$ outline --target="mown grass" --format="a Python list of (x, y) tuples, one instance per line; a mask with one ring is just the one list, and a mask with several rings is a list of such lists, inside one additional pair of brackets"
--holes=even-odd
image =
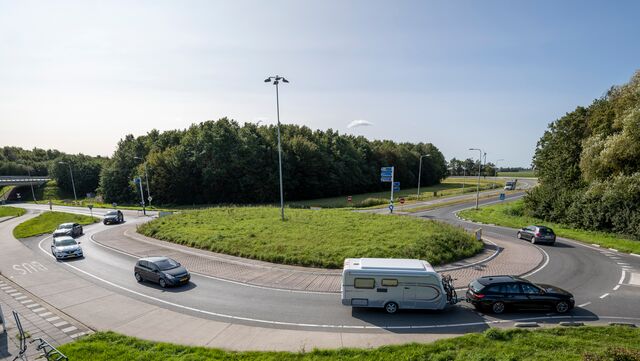
[(120, 335), (112, 332), (99, 332), (77, 341), (60, 346), (60, 350), (71, 360), (116, 361), (144, 360), (149, 361), (198, 361), (202, 360), (237, 361), (340, 361), (435, 360), (469, 361), (478, 360), (569, 360), (640, 360), (640, 329), (617, 326), (605, 326), (603, 327), (555, 328), (532, 331), (520, 329), (503, 330), (490, 329), (482, 333), (478, 333), (422, 344), (415, 343), (397, 346), (386, 346), (374, 349), (357, 349), (313, 350), (309, 352), (233, 352), (216, 349), (151, 342)]
[(529, 170), (531, 171), (508, 172), (498, 172), (498, 176), (501, 177), (505, 177), (524, 178), (533, 178), (537, 177), (537, 176), (533, 170)]
[(273, 207), (223, 207), (201, 210), (187, 211), (154, 220), (139, 227), (139, 232), (148, 236), (207, 250), (277, 263), (330, 268), (341, 268), (346, 257), (380, 257), (425, 259), (434, 264), (449, 262), (476, 254), (483, 245), (461, 229), (446, 224), (407, 217), (360, 213), (344, 210), (321, 210), (285, 209), (286, 221), (280, 221), (280, 209)]
[(59, 224), (71, 222), (78, 223), (84, 225), (94, 223), (99, 221), (99, 218), (82, 215), (53, 211), (55, 212), (46, 212), (36, 217), (19, 224), (13, 231), (14, 236), (17, 238), (24, 238), (52, 232), (57, 228)]
[(8, 206), (0, 206), (0, 217), (15, 217), (23, 215), (25, 212), (25, 210), (21, 208), (10, 207)]
[[(405, 198), (407, 204), (415, 203), (415, 201), (422, 201), (436, 198), (454, 196), (463, 194), (463, 183), (464, 185), (464, 193), (475, 192), (476, 188), (477, 180), (469, 178), (446, 178), (441, 184), (420, 188), (420, 198), (417, 199), (417, 187), (402, 189), (398, 192), (394, 192), (394, 196), (396, 203), (400, 197)], [(288, 202), (291, 206), (306, 207), (337, 208), (350, 207), (363, 207), (380, 206), (385, 207), (389, 202), (390, 190), (379, 192), (374, 192), (351, 195), (353, 200), (350, 204), (347, 200), (347, 195), (343, 196)], [(480, 190), (492, 189), (492, 185), (498, 188), (504, 186), (504, 180), (488, 178), (480, 180)]]
[(514, 228), (519, 228), (529, 225), (545, 225), (552, 228), (558, 236), (567, 238), (591, 244), (596, 244), (608, 248), (613, 248), (623, 252), (640, 253), (640, 241), (636, 241), (622, 236), (606, 232), (592, 231), (577, 229), (564, 224), (549, 222), (536, 218), (523, 215), (523, 209), (524, 203), (522, 199), (512, 202), (481, 207), (479, 210), (471, 209), (458, 212), (461, 217), (474, 221), (499, 225)]

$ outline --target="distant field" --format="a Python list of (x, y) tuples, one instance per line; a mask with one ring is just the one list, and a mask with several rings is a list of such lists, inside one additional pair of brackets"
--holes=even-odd
[(407, 217), (371, 214), (335, 209), (317, 210), (285, 209), (286, 221), (280, 221), (280, 209), (275, 207), (223, 207), (200, 210), (185, 211), (166, 217), (160, 218), (139, 226), (139, 232), (148, 236), (189, 246), (237, 256), (277, 263), (328, 268), (341, 268), (346, 257), (380, 257), (425, 259), (436, 265), (471, 256), (481, 250), (483, 244), (461, 229), (443, 223)]
[[(358, 194), (352, 195), (352, 203), (347, 202), (347, 196), (334, 197), (300, 201), (292, 201), (286, 203), (295, 206), (331, 208), (354, 207), (366, 207), (389, 204), (390, 190), (387, 191)], [(463, 183), (464, 185), (464, 193), (470, 193), (476, 191), (477, 180), (470, 178), (461, 178), (447, 178), (440, 184), (432, 186), (420, 188), (420, 200), (426, 200), (434, 198), (433, 192), (437, 192), (437, 197), (443, 197), (463, 194)], [(394, 192), (394, 198), (404, 197), (407, 204), (416, 200), (417, 196), (417, 187), (415, 188), (402, 189), (398, 192)], [(500, 188), (504, 185), (504, 180), (488, 178), (480, 180), (481, 190), (491, 189), (493, 185)]]
[(84, 225), (94, 223), (99, 221), (98, 218), (82, 215), (59, 212), (45, 212), (38, 216), (20, 224), (14, 229), (13, 233), (16, 238), (24, 238), (52, 232), (56, 229), (59, 224), (71, 222), (78, 223)]
[(510, 172), (498, 172), (498, 176), (501, 177), (510, 177), (519, 178), (517, 177), (524, 178), (533, 178), (537, 177), (534, 171), (530, 169), (530, 171)]
[(0, 206), (0, 217), (7, 217), (20, 216), (24, 214), (25, 210), (21, 208), (18, 208), (6, 206)]
[(567, 225), (544, 221), (539, 219), (522, 215), (523, 209), (523, 199), (512, 202), (481, 207), (479, 210), (471, 209), (458, 212), (461, 217), (475, 221), (499, 225), (514, 228), (520, 228), (524, 226), (536, 224), (542, 224), (551, 227), (558, 236), (567, 238), (591, 244), (598, 244), (607, 248), (614, 248), (623, 252), (631, 252), (640, 254), (640, 242), (618, 235), (610, 233), (577, 229)]
[(636, 328), (616, 326), (603, 327), (547, 328), (531, 331), (523, 329), (503, 330), (492, 328), (482, 333), (474, 333), (429, 343), (416, 343), (367, 349), (312, 350), (305, 352), (236, 352), (210, 348), (179, 345), (146, 341), (109, 332), (99, 332), (76, 341), (60, 346), (61, 351), (72, 360), (117, 361), (143, 360), (148, 361), (202, 361), (206, 360), (229, 361), (342, 361), (435, 360), (459, 361), (484, 360), (541, 360), (576, 361), (580, 360), (593, 361), (640, 361), (640, 331)]

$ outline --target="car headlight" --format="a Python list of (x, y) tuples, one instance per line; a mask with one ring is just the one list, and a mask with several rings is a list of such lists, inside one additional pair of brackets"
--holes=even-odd
[(570, 297), (569, 300), (571, 301), (575, 301), (574, 297)]
[(164, 274), (168, 277), (167, 278), (171, 279), (175, 279), (175, 277), (173, 275), (169, 274)]

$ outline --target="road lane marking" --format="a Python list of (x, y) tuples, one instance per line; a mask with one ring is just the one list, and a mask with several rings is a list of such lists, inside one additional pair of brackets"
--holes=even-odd
[(593, 246), (600, 248), (601, 246), (598, 244), (596, 244), (592, 243)]
[(15, 300), (22, 300), (27, 298), (27, 296), (23, 296), (25, 295), (17, 297), (16, 296)]
[(605, 297), (609, 296), (609, 293), (605, 293), (604, 295), (600, 296), (600, 299), (604, 299)]
[(620, 288), (620, 284), (616, 285), (613, 289), (613, 291), (615, 291), (619, 289)]
[(623, 268), (622, 272), (621, 277), (618, 283), (618, 284), (622, 284), (623, 283), (626, 276), (626, 272)]
[(618, 252), (618, 250), (613, 248), (608, 248), (609, 250), (614, 252)]
[(629, 283), (629, 284), (633, 285), (637, 285), (640, 286), (640, 274), (638, 273), (631, 273), (631, 277)]
[(543, 253), (546, 260), (543, 265), (536, 269), (528, 273), (521, 276), (522, 277), (527, 277), (531, 276), (536, 273), (540, 271), (546, 267), (550, 261), (550, 258), (547, 252), (540, 247), (535, 245), (533, 246), (539, 249), (538, 250), (542, 252)]
[(591, 302), (587, 302), (585, 303), (584, 303), (580, 305), (577, 306), (581, 308), (591, 304)]

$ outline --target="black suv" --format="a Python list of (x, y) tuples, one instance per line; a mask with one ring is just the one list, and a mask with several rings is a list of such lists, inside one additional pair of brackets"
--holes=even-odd
[(124, 222), (124, 220), (123, 213), (119, 210), (113, 210), (108, 212), (107, 212), (104, 217), (103, 222), (105, 225), (113, 223), (120, 223)]
[(522, 228), (518, 231), (517, 236), (518, 239), (525, 239), (531, 241), (532, 244), (541, 243), (547, 243), (553, 245), (556, 240), (556, 236), (554, 232), (551, 228), (543, 226), (538, 226), (533, 225)]
[(564, 313), (572, 309), (575, 305), (575, 301), (572, 294), (564, 290), (550, 285), (542, 284), (535, 284), (527, 280), (514, 276), (487, 276), (476, 279), (470, 283), (466, 296), (467, 302), (472, 303), (477, 310), (489, 309), (497, 314), (503, 313), (508, 308), (515, 308), (525, 310), (551, 310), (560, 313)]

